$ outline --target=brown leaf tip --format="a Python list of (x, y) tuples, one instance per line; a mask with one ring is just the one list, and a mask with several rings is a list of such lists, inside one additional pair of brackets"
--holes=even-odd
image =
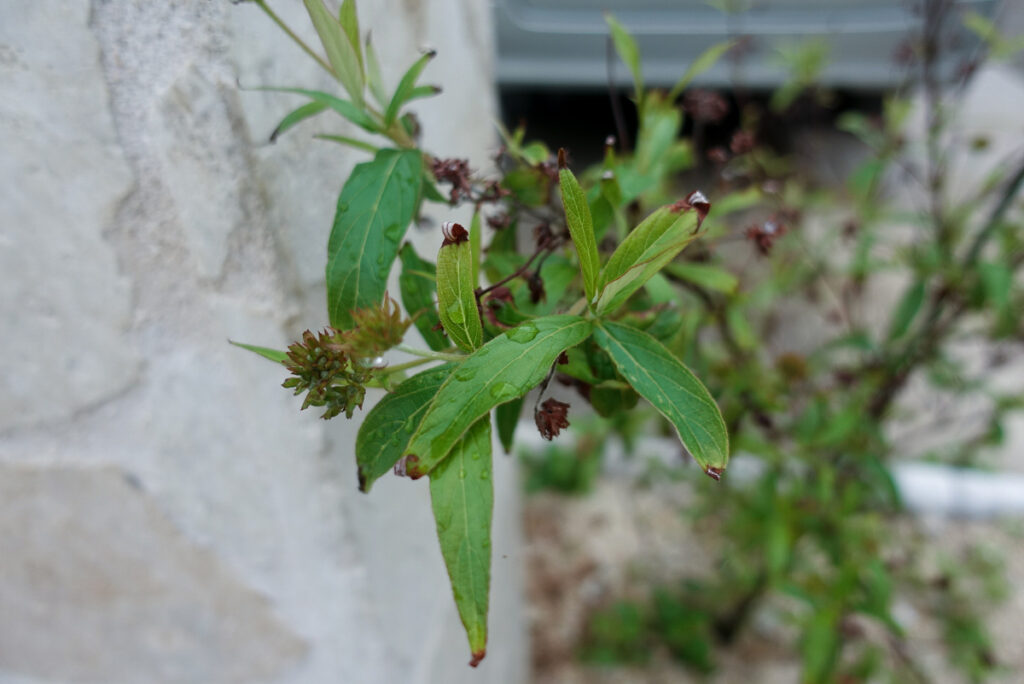
[(703, 193), (699, 190), (695, 190), (688, 195), (686, 199), (687, 204), (696, 210), (701, 222), (706, 217), (711, 208), (711, 204)]
[(568, 169), (567, 154), (565, 148), (560, 148), (558, 152), (558, 169)]
[(367, 487), (368, 479), (366, 474), (361, 467), (357, 470), (358, 485), (359, 491), (365, 493), (368, 491)]
[(393, 468), (393, 472), (400, 477), (408, 477), (415, 480), (422, 476), (424, 473), (420, 472), (418, 466), (419, 458), (414, 454), (409, 454), (399, 459)]
[(486, 655), (486, 649), (481, 649), (481, 650), (473, 652), (471, 660), (469, 663), (470, 666), (476, 668), (485, 657)]
[(725, 469), (721, 468), (712, 466), (707, 466), (704, 471), (706, 475), (707, 475), (716, 481), (720, 481), (723, 473)]
[(459, 244), (467, 241), (469, 237), (468, 231), (459, 223), (449, 221), (442, 224), (442, 232), (445, 237), (441, 247), (455, 244)]
[(535, 422), (542, 437), (550, 441), (559, 434), (562, 429), (569, 427), (570, 423), (567, 419), (567, 414), (570, 404), (559, 401), (553, 398), (548, 398), (535, 412)]

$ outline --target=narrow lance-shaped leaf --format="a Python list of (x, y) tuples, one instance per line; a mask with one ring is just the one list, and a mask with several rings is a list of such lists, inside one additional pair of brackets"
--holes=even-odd
[(379, 302), (385, 292), (388, 273), (397, 254), (400, 242), (413, 218), (420, 190), (422, 161), (419, 151), (386, 149), (380, 151), (372, 161), (357, 165), (346, 182), (339, 197), (336, 216), (328, 245), (328, 262), (326, 272), (329, 317), (332, 327), (346, 329), (352, 326), (351, 309), (366, 307)]
[(397, 86), (385, 113), (385, 124), (389, 125), (395, 120), (402, 105), (409, 100), (416, 85), (417, 80), (425, 67), (436, 55), (435, 50), (430, 50), (421, 56), (405, 73)]
[(449, 458), (430, 473), (431, 501), (443, 558), (448, 571), (456, 605), (467, 635), (472, 656), (469, 664), (476, 667), (486, 654), (487, 630), (491, 557), (491, 525), (493, 506), (491, 431), (489, 416), (485, 416), (473, 424), (459, 443), (455, 445)]
[(664, 271), (675, 277), (708, 289), (728, 294), (733, 294), (738, 290), (739, 280), (734, 274), (720, 267), (708, 264), (687, 262), (683, 263), (674, 262), (666, 265)]
[(362, 107), (363, 99), (364, 76), (361, 61), (358, 54), (358, 42), (353, 45), (348, 34), (343, 26), (325, 7), (322, 0), (304, 0), (305, 5), (337, 78), (357, 106)]
[(637, 104), (640, 105), (644, 89), (644, 85), (641, 68), (639, 49), (634, 39), (624, 27), (610, 14), (605, 14), (605, 20), (611, 32), (613, 42), (617, 53), (630, 70), (633, 77)]
[(379, 132), (379, 126), (367, 115), (363, 109), (348, 101), (321, 91), (286, 87), (261, 87), (255, 89), (276, 92), (283, 92), (303, 95), (332, 109), (343, 117), (367, 131), (373, 133)]
[(434, 301), (436, 291), (435, 280), (435, 264), (419, 257), (410, 243), (405, 243), (400, 250), (402, 269), (399, 279), (400, 292), (405, 309), (413, 318), (413, 323), (429, 347), (436, 352), (450, 347), (447, 339), (440, 329), (440, 320)]
[(313, 136), (316, 139), (332, 142), (370, 153), (375, 155), (381, 149), (377, 146), (351, 137), (329, 134), (317, 134)]
[(463, 361), (438, 392), (407, 448), (407, 473), (414, 478), (430, 473), (444, 459), (473, 423), (494, 407), (522, 396), (542, 381), (561, 352), (581, 342), (590, 335), (592, 323), (582, 317), (567, 315), (554, 315), (527, 321), (491, 340)]
[(379, 60), (372, 42), (371, 34), (368, 31), (365, 43), (365, 48), (367, 79), (368, 86), (371, 93), (381, 107), (387, 107), (389, 100), (386, 94), (380, 69)]
[(230, 344), (253, 352), (273, 362), (283, 364), (288, 360), (287, 352), (270, 348), (237, 342), (229, 340)]
[(277, 137), (295, 125), (324, 111), (327, 107), (326, 103), (317, 101), (313, 101), (297, 108), (285, 116), (270, 135), (270, 142), (275, 142)]
[(383, 398), (368, 412), (359, 429), (355, 446), (360, 491), (367, 492), (375, 481), (388, 472), (401, 457), (410, 438), (418, 426), (431, 400), (453, 369), (453, 364), (445, 364), (420, 373), (406, 380)]
[(365, 72), (363, 58), (360, 47), (360, 32), (359, 28), (356, 4), (355, 0), (343, 0), (342, 4), (339, 10), (339, 22), (344, 31), (349, 43), (352, 47), (359, 65), (359, 69), (361, 74)]
[(729, 40), (712, 45), (693, 61), (688, 69), (672, 88), (667, 99), (670, 103), (677, 98), (695, 78), (709, 69), (730, 49), (736, 44), (736, 40)]
[(905, 335), (920, 310), (925, 298), (925, 282), (917, 279), (907, 290), (895, 310), (891, 320), (888, 335), (890, 341), (898, 339)]
[(567, 225), (578, 254), (588, 303), (593, 303), (597, 292), (597, 286), (600, 263), (590, 210), (585, 196), (576, 178), (568, 168), (564, 150), (559, 150), (559, 175), (563, 204), (565, 210)]
[(481, 346), (483, 339), (483, 331), (475, 295), (473, 254), (467, 231), (459, 223), (446, 222), (443, 228), (445, 239), (437, 257), (436, 281), (440, 319), (450, 339), (460, 348), (471, 352)]
[(472, 282), (474, 287), (479, 286), (479, 268), (481, 260), (482, 242), (482, 228), (480, 211), (476, 210), (473, 215), (470, 226), (469, 237), (471, 248), (472, 265), (473, 267)]
[(683, 444), (706, 473), (717, 480), (727, 465), (729, 449), (727, 429), (717, 405), (704, 385), (663, 345), (645, 332), (622, 324), (606, 321), (595, 327), (594, 338), (598, 345), (608, 353), (618, 370), (641, 396), (645, 398), (674, 425)]
[(631, 232), (611, 256), (600, 276), (600, 293), (596, 309), (599, 314), (613, 311), (626, 301), (629, 297), (694, 239), (699, 217), (695, 210), (681, 210), (672, 205), (656, 210)]

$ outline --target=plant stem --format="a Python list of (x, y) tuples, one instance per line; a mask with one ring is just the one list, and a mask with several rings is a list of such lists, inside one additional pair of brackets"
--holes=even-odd
[(445, 361), (463, 361), (467, 357), (463, 354), (460, 354), (417, 349), (401, 344), (394, 348), (400, 351), (426, 359), (440, 360)]
[(415, 360), (392, 366), (386, 366), (383, 370), (385, 374), (390, 374), (402, 371), (428, 363), (437, 359), (425, 358), (420, 358)]
[(269, 8), (264, 0), (255, 0), (256, 3), (264, 12), (275, 23), (304, 51), (310, 56), (333, 77), (337, 77), (332, 67), (303, 41), (298, 35), (293, 32), (275, 12)]
[(1022, 161), (1012, 179), (1006, 188), (997, 205), (993, 210), (989, 218), (974, 240), (965, 258), (965, 266), (970, 267), (975, 264), (983, 247), (998, 227), (1024, 183), (1024, 161)]

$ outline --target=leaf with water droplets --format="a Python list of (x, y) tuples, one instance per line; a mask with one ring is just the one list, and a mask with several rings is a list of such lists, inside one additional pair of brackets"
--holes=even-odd
[(619, 371), (640, 395), (646, 399), (674, 425), (684, 446), (707, 473), (717, 480), (727, 463), (729, 451), (727, 428), (717, 405), (704, 385), (666, 348), (646, 332), (618, 323), (605, 321), (594, 327), (594, 340), (609, 355)]
[(400, 459), (411, 436), (419, 424), (430, 401), (455, 367), (455, 364), (445, 364), (420, 373), (404, 381), (369, 411), (360, 427), (355, 446), (360, 490), (367, 492), (375, 480), (388, 472)]
[(384, 294), (391, 265), (398, 253), (400, 241), (413, 218), (419, 199), (422, 175), (422, 156), (417, 150), (383, 149), (371, 161), (357, 165), (346, 182), (338, 199), (337, 210), (328, 245), (328, 260), (326, 272), (329, 320), (333, 328), (346, 329), (352, 326), (351, 310), (379, 304)]
[[(405, 452), (418, 458), (406, 471), (411, 477), (426, 475), (442, 462), (474, 422), (496, 406), (522, 396), (542, 381), (562, 351), (583, 341), (590, 335), (592, 326), (590, 321), (581, 317), (568, 315), (554, 315), (535, 319), (523, 324), (532, 328), (529, 341), (514, 341), (515, 329), (496, 337), (463, 361), (452, 377), (448, 379), (435, 396)], [(472, 371), (470, 380), (459, 380), (459, 373), (464, 377)]]
[(450, 338), (457, 346), (466, 351), (472, 351), (481, 346), (483, 339), (483, 331), (475, 295), (473, 255), (471, 243), (467, 240), (452, 242), (446, 241), (438, 253), (437, 264), (437, 281), (438, 303), (441, 321)]
[(488, 600), (490, 573), (490, 532), (493, 504), (491, 433), (489, 414), (474, 423), (452, 450), (449, 458), (430, 473), (430, 494), (442, 553), (449, 575), (458, 611), (466, 631), (472, 655), (471, 664), (477, 665), (486, 653)]

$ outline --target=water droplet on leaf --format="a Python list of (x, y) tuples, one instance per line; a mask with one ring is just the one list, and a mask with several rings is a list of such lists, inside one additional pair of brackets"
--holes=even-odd
[(503, 401), (512, 399), (519, 395), (519, 389), (513, 384), (506, 382), (497, 382), (491, 387), (490, 392), (491, 396), (495, 399)]
[(465, 320), (461, 306), (458, 302), (454, 302), (447, 307), (446, 312), (450, 320), (455, 324), (462, 324)]
[(511, 340), (518, 343), (524, 343), (532, 341), (538, 335), (538, 328), (532, 322), (525, 322), (506, 333), (507, 337)]
[(455, 371), (455, 379), (458, 381), (467, 381), (472, 380), (476, 373), (476, 368), (464, 366)]

